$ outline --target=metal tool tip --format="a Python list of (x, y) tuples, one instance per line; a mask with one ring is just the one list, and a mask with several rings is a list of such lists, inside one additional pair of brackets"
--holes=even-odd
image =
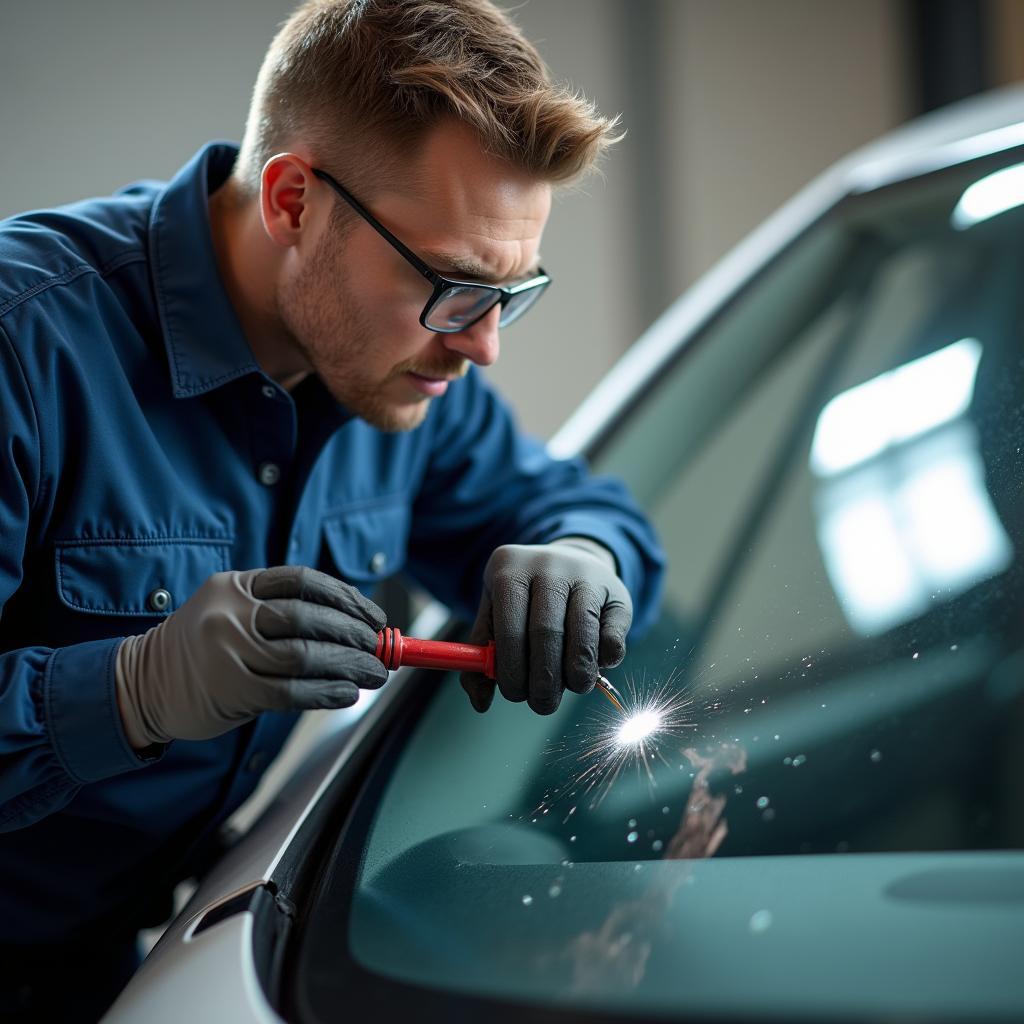
[(626, 713), (617, 690), (605, 677), (599, 676), (597, 680), (597, 684), (601, 691), (617, 708), (622, 714)]

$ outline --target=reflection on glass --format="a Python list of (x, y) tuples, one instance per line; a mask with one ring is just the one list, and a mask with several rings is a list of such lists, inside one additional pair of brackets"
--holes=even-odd
[(990, 174), (969, 186), (962, 195), (951, 216), (951, 225), (958, 230), (963, 230), (973, 225), (992, 218), (1024, 204), (1024, 164), (1018, 164)]
[(839, 602), (851, 626), (863, 635), (882, 631), (924, 613), (937, 595), (949, 599), (1010, 566), (1014, 549), (994, 510), (984, 483), (984, 468), (973, 429), (963, 421), (933, 435), (893, 450), (887, 457), (825, 482), (816, 498), (817, 531), (825, 565)]
[(928, 602), (923, 580), (915, 571), (901, 535), (895, 509), (881, 487), (873, 494), (872, 482), (864, 481), (864, 491), (841, 502), (837, 507), (820, 515), (818, 535), (826, 567), (839, 601), (850, 624), (862, 634), (880, 631), (889, 625), (915, 616)]
[(846, 470), (879, 454), (889, 446), (905, 442), (964, 414), (970, 405), (982, 347), (976, 338), (965, 338), (942, 349), (889, 371), (838, 395), (825, 406), (818, 419), (811, 450), (811, 467), (818, 476), (829, 476)]

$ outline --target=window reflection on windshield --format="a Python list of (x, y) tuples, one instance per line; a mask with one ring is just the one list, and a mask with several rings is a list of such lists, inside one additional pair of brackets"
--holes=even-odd
[(937, 593), (950, 598), (1011, 567), (1014, 551), (985, 487), (984, 468), (976, 433), (968, 418), (982, 346), (978, 340), (967, 337), (832, 398), (818, 418), (811, 453), (811, 469), (820, 480), (815, 500), (818, 540), (832, 586), (850, 625), (864, 635), (882, 632), (924, 614)]

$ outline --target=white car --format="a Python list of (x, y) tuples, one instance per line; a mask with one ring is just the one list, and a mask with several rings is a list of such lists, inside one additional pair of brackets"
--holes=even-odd
[[(340, 713), (253, 827), (204, 880), (104, 1019), (110, 1022), (522, 1021), (785, 1020), (1024, 1020), (1024, 292), (1024, 88), (985, 95), (925, 117), (848, 157), (804, 189), (673, 305), (629, 351), (551, 444), (556, 453), (586, 452), (596, 470), (623, 476), (657, 527), (671, 561), (661, 618), (611, 678), (626, 697), (629, 722), (598, 695), (566, 698), (550, 718), (499, 700), (487, 715), (475, 715), (452, 674), (401, 669), (375, 698)], [(432, 607), (410, 633), (433, 635), (443, 616)]]

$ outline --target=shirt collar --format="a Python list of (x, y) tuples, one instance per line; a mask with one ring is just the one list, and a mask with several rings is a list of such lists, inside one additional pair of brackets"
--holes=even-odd
[(195, 396), (259, 369), (230, 300), (221, 282), (209, 224), (208, 197), (228, 178), (239, 149), (231, 143), (210, 143), (204, 147), (181, 169), (158, 196), (151, 215), (149, 238), (150, 255), (159, 318), (167, 351), (174, 394), (177, 398)]

